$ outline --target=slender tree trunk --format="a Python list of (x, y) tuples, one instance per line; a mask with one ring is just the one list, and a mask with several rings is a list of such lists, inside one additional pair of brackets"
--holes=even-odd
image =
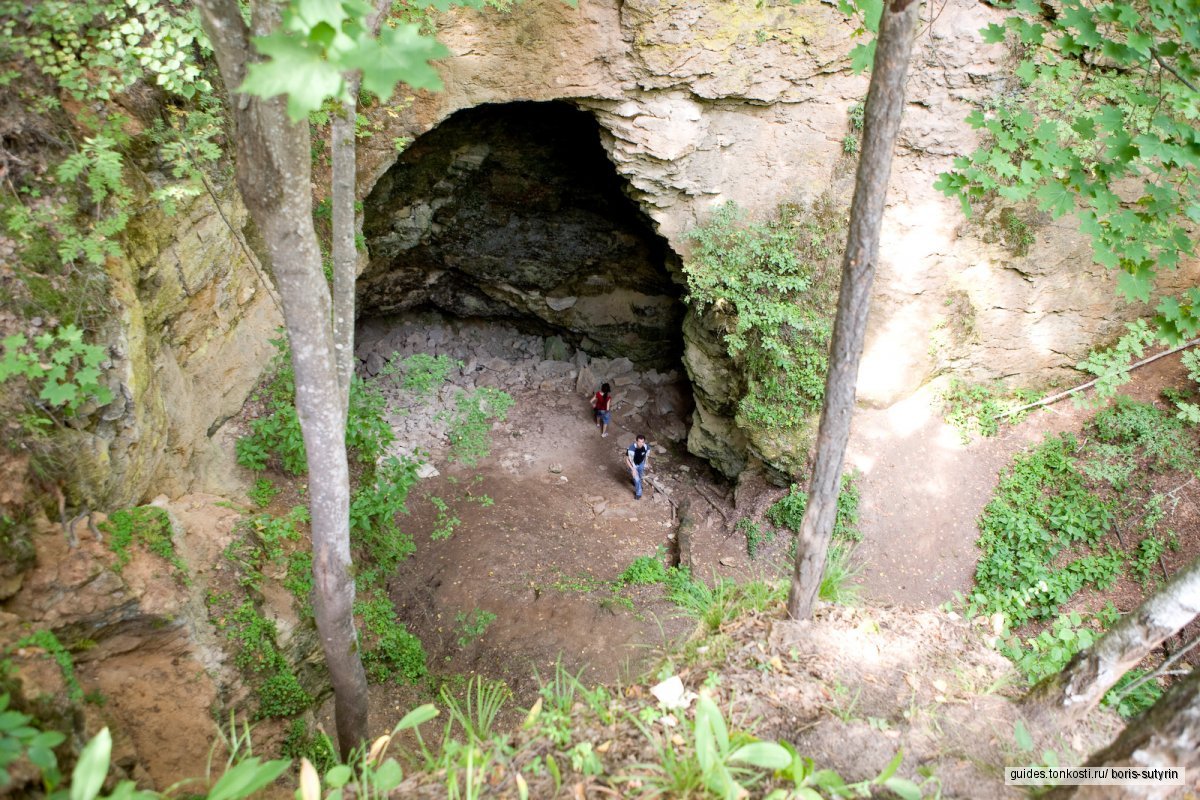
[(1180, 572), (1135, 610), (1124, 617), (1091, 647), (1077, 653), (1059, 674), (1047, 677), (1033, 688), (1023, 701), (1027, 714), (1038, 721), (1064, 727), (1077, 720), (1095, 706), (1109, 689), (1127, 672), (1167, 638), (1182, 629), (1200, 614), (1200, 558)]
[[(331, 148), (332, 166), (331, 185), (333, 288), (333, 332), (336, 364), (343, 414), (348, 410), (350, 389), (354, 368), (355, 287), (357, 278), (356, 217), (355, 207), (357, 198), (356, 165), (356, 132), (357, 99), (362, 77), (357, 72), (345, 76), (350, 99), (342, 103), (341, 113), (334, 115), (331, 124)], [(377, 34), (392, 0), (376, 0), (374, 8), (367, 20), (367, 27), (373, 35)]]
[[(1113, 743), (1090, 757), (1085, 766), (1128, 767), (1142, 769), (1181, 769), (1193, 782), (1200, 766), (1200, 671), (1193, 670), (1187, 677), (1177, 683), (1146, 713), (1131, 721)], [(1179, 786), (1153, 785), (1149, 786), (1097, 786), (1063, 787), (1052, 793), (1049, 797), (1100, 798), (1166, 798), (1178, 791)]]
[[(355, 307), (355, 285), (357, 276), (356, 227), (355, 203), (356, 197), (356, 151), (355, 134), (356, 102), (352, 100), (342, 103), (341, 113), (333, 115), (331, 126), (332, 178), (331, 182), (333, 287), (333, 332), (341, 406), (344, 414), (348, 408), (350, 383), (353, 375)], [(350, 80), (350, 91), (355, 98), (358, 88), (358, 80)]]
[[(349, 524), (349, 482), (345, 446), (345, 416), (342, 409), (330, 320), (331, 304), (312, 221), (309, 132), (306, 123), (293, 124), (287, 117), (284, 96), (265, 100), (236, 93), (254, 56), (238, 0), (198, 0), (206, 33), (212, 43), (230, 98), (230, 109), (235, 125), (238, 187), (266, 245), (283, 308), (295, 372), (296, 405), (307, 453), (313, 553), (315, 616), (335, 694), (336, 725), (340, 752), (345, 756), (367, 736), (367, 691), (353, 618), (354, 584), (350, 575)], [(254, 5), (254, 31), (269, 31), (277, 22), (275, 4), (259, 3)]]
[(891, 0), (884, 7), (880, 23), (873, 70), (864, 113), (863, 145), (858, 166), (828, 371), (824, 403), (817, 438), (817, 453), (800, 534), (787, 606), (790, 617), (798, 619), (809, 619), (818, 594), (835, 519), (840, 478), (853, 409), (859, 363), (862, 353), (878, 251), (879, 235), (893, 151), (902, 111), (906, 77), (920, 5), (916, 0)]

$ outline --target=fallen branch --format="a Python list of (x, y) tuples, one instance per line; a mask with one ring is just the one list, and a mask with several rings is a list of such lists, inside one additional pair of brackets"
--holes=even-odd
[[(1032, 403), (1000, 413), (996, 418), (1005, 418), (1040, 407), (1050, 405), (1093, 386), (1104, 376), (1099, 376), (1086, 383)], [(1131, 371), (1200, 343), (1199, 337), (1174, 348), (1144, 359), (1129, 366), (1126, 371)]]

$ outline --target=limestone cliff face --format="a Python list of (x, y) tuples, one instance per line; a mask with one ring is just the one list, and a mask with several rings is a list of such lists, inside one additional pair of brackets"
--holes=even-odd
[(129, 229), (125, 259), (110, 262), (108, 273), (112, 304), (119, 311), (108, 331), (113, 368), (110, 374), (116, 401), (96, 413), (97, 424), (70, 433), (77, 482), (69, 488), (69, 503), (107, 510), (135, 503), (157, 494), (176, 496), (195, 490), (237, 494), (239, 484), (232, 472), (231, 449), (220, 445), (218, 434), (221, 424), (240, 409), (273, 352), (268, 340), (281, 321), (279, 311), (233, 231), (241, 231), (249, 217), (233, 194), (218, 206), (204, 195), (171, 218), (154, 211), (139, 216)]
[[(867, 79), (848, 70), (853, 26), (829, 4), (711, 0), (582, 0), (575, 10), (555, 0), (530, 0), (506, 14), (465, 10), (441, 18), (439, 35), (454, 54), (440, 64), (446, 90), (404, 98), (373, 111), (376, 134), (360, 141), (359, 193), (368, 203), (363, 227), (371, 247), (359, 299), (368, 313), (433, 302), (457, 313), (522, 317), (607, 352), (653, 361), (681, 351), (697, 396), (690, 446), (732, 476), (755, 458), (787, 472), (802, 462), (805, 437), (777, 441), (732, 419), (739, 379), (712, 324), (700, 316), (680, 320), (681, 261), (689, 254), (686, 234), (728, 199), (764, 215), (785, 201), (811, 199), (828, 192), (848, 203), (848, 161), (842, 156), (850, 108), (865, 97)], [(998, 13), (980, 4), (951, 0), (924, 29), (916, 48), (887, 210), (874, 308), (858, 393), (864, 402), (886, 406), (948, 370), (976, 381), (1000, 376), (1026, 385), (1064, 376), (1090, 347), (1117, 335), (1122, 321), (1146, 311), (1119, 302), (1110, 276), (1091, 263), (1089, 247), (1070, 223), (1049, 224), (1030, 209), (982, 209), (972, 221), (931, 187), (936, 175), (976, 142), (962, 120), (975, 103), (1006, 88), (1005, 49), (981, 43), (977, 32)], [(113, 508), (154, 494), (233, 490), (230, 450), (219, 445), (221, 423), (240, 407), (270, 354), (267, 340), (279, 321), (278, 312), (233, 232), (246, 226), (246, 212), (232, 195), (217, 205), (202, 197), (171, 220), (153, 212), (140, 216), (130, 234), (129, 258), (109, 268), (121, 312), (113, 324), (116, 403), (99, 411), (99, 424), (75, 435), (85, 478), (77, 500)], [(633, 205), (619, 212), (647, 219), (659, 239), (627, 236), (596, 225), (589, 186), (565, 187), (580, 199), (563, 234), (538, 230), (537, 221), (560, 210), (538, 193), (553, 180), (518, 151), (453, 144), (441, 175), (427, 169), (425, 193), (416, 202), (396, 207), (397, 159), (415, 168), (428, 136), (400, 155), (393, 140), (421, 137), (459, 111), (489, 104), (555, 100), (593, 117), (593, 131)], [(466, 242), (440, 235), (440, 212), (463, 222), (485, 220), (478, 237)], [(1018, 248), (1006, 241), (999, 216), (1016, 213), (1036, 237)], [(502, 253), (507, 240), (545, 244), (544, 258), (514, 263)], [(491, 195), (472, 195), (489, 158), (515, 164), (506, 176), (488, 178)], [(517, 211), (498, 218), (481, 213), (497, 197), (507, 197)], [(393, 268), (397, 252), (423, 253), (404, 269)], [(1195, 264), (1171, 277), (1180, 285), (1193, 281)], [(653, 343), (675, 337), (665, 352)]]
[[(360, 145), (360, 192), (366, 197), (397, 160), (393, 138), (420, 136), (459, 110), (491, 103), (562, 100), (595, 116), (602, 145), (633, 198), (675, 254), (687, 259), (687, 233), (727, 199), (762, 214), (784, 201), (810, 199), (830, 190), (848, 202), (846, 171), (834, 168), (842, 156), (850, 108), (866, 96), (867, 79), (848, 70), (853, 27), (830, 4), (704, 0), (582, 0), (575, 10), (553, 0), (534, 0), (506, 13), (464, 11), (441, 21), (439, 36), (454, 54), (440, 65), (446, 89), (376, 111), (382, 133)], [(1028, 385), (1063, 376), (1093, 346), (1117, 335), (1122, 321), (1146, 312), (1118, 301), (1111, 276), (1092, 264), (1089, 247), (1070, 223), (1048, 224), (1030, 209), (1017, 210), (1037, 239), (1018, 248), (1004, 241), (998, 216), (1003, 209), (984, 209), (968, 223), (956, 204), (931, 188), (937, 174), (977, 144), (974, 133), (962, 121), (975, 103), (1006, 88), (1005, 48), (981, 43), (977, 31), (998, 15), (982, 4), (951, 0), (923, 30), (915, 52), (885, 221), (873, 316), (859, 384), (861, 400), (887, 406), (946, 370), (977, 381), (997, 377)], [(767, 442), (761, 431), (739, 430), (729, 418), (736, 384), (714, 330), (696, 317), (684, 325), (684, 361), (696, 386), (697, 411), (690, 445), (732, 475), (755, 456), (790, 471), (802, 457), (803, 442)], [(391, 273), (373, 252), (372, 280), (407, 284), (415, 300), (423, 290), (419, 275)], [(1192, 278), (1194, 267), (1175, 276), (1181, 284)]]

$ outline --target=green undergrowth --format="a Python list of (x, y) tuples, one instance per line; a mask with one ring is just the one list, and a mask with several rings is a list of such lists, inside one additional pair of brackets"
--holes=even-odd
[[(295, 376), (288, 346), (283, 338), (270, 341), (276, 348), (269, 371), (270, 376), (254, 397), (262, 406), (262, 413), (250, 422), (250, 433), (237, 439), (235, 446), (238, 463), (258, 473), (271, 466), (293, 476), (305, 475), (307, 468), (305, 448), (295, 406)], [(346, 431), (347, 453), (362, 466), (371, 466), (395, 439), (384, 413), (386, 402), (378, 390), (355, 376), (351, 382)]]
[[(304, 445), (294, 406), (294, 374), (285, 340), (279, 339), (268, 377), (256, 396), (262, 410), (236, 445), (239, 463), (257, 472), (274, 471), (280, 484), (261, 474), (248, 495), (261, 512), (245, 516), (240, 529), (242, 535), (227, 547), (226, 558), (236, 574), (237, 588), (211, 612), (243, 653), (248, 632), (254, 632), (256, 660), (265, 664), (250, 671), (251, 684), (259, 687), (259, 716), (294, 715), (304, 708), (282, 660), (265, 643), (274, 641), (274, 627), (257, 623), (250, 613), (261, 606), (263, 584), (268, 573), (293, 595), (298, 616), (309, 625), (313, 619), (313, 561), (308, 535), (309, 515), (302, 505), (282, 514), (272, 508), (278, 496), (306, 472)], [(409, 492), (418, 479), (419, 460), (384, 455), (395, 438), (386, 418), (387, 402), (377, 387), (355, 378), (351, 388), (346, 445), (354, 464), (350, 505), (350, 535), (357, 596), (355, 611), (364, 665), (370, 682), (418, 683), (429, 675), (424, 647), (397, 617), (387, 591), (387, 580), (415, 550), (414, 539), (397, 521), (408, 512)], [(469, 464), (487, 454), (491, 421), (502, 418), (513, 402), (505, 392), (483, 389), (459, 395), (448, 419), (453, 459)], [(379, 379), (394, 380), (403, 391), (402, 404), (430, 403), (457, 363), (444, 357), (419, 355), (388, 360)], [(457, 521), (444, 500), (442, 505), (434, 538), (450, 536)], [(478, 501), (490, 505), (490, 497)]]
[(113, 512), (98, 528), (105, 534), (105, 540), (109, 548), (116, 556), (115, 570), (120, 573), (132, 557), (131, 548), (135, 544), (167, 561), (186, 582), (189, 570), (175, 551), (172, 525), (167, 510), (154, 506), (140, 506)]
[[(858, 472), (853, 471), (843, 474), (838, 498), (833, 531), (827, 554), (819, 596), (824, 601), (845, 604), (858, 603), (859, 589), (856, 580), (862, 569), (853, 565), (853, 556), (856, 545), (861, 539), (861, 532), (858, 527), (860, 494), (857, 484)], [(791, 537), (782, 566), (785, 573), (790, 572), (796, 557), (797, 541), (808, 499), (807, 491), (794, 483), (786, 495), (769, 507), (765, 515), (766, 521)], [(748, 534), (746, 548), (750, 551), (751, 541)]]
[(940, 396), (943, 419), (958, 431), (961, 441), (966, 445), (974, 437), (990, 437), (998, 434), (1002, 425), (1014, 425), (1026, 418), (1028, 411), (1013, 413), (1018, 409), (1039, 399), (1042, 393), (1021, 389), (1009, 389), (998, 383), (984, 384), (973, 384), (954, 378)]
[(716, 316), (728, 354), (740, 368), (742, 379), (738, 410), (739, 422), (753, 427), (790, 429), (802, 425), (821, 408), (839, 274), (838, 266), (846, 224), (846, 213), (825, 196), (810, 206), (784, 203), (768, 221), (751, 221), (733, 202), (721, 206), (707, 223), (687, 234), (694, 247), (684, 268), (688, 286), (687, 302), (698, 311), (710, 310)]
[[(1002, 648), (1031, 682), (1059, 671), (1073, 654), (1089, 644), (1120, 616), (1111, 603), (1104, 604), (1105, 593), (1123, 579), (1135, 580), (1149, 594), (1165, 579), (1163, 553), (1179, 544), (1170, 524), (1183, 486), (1193, 481), (1200, 466), (1197, 431), (1176, 416), (1153, 405), (1121, 397), (1093, 417), (1079, 437), (1068, 433), (1047, 436), (1040, 445), (1016, 457), (1001, 475), (996, 492), (979, 519), (981, 557), (977, 565), (974, 588), (966, 600), (968, 613), (999, 617), (1006, 631)], [(1125, 714), (1137, 713), (1150, 705), (1161, 691), (1153, 679), (1130, 690), (1114, 689), (1106, 700)]]

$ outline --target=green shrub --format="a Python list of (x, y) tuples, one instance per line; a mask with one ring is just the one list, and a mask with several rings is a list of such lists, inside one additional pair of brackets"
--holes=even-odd
[[(842, 475), (834, 526), (832, 537), (834, 541), (854, 542), (861, 540), (861, 532), (858, 528), (860, 495), (857, 483), (859, 473), (853, 470)], [(787, 529), (795, 533), (799, 533), (807, 503), (807, 491), (793, 483), (787, 494), (769, 508), (766, 514), (768, 521), (778, 527)]]
[(165, 510), (156, 506), (140, 506), (113, 512), (106, 521), (97, 526), (107, 535), (108, 548), (117, 556), (115, 570), (120, 573), (131, 559), (130, 548), (135, 542), (167, 561), (186, 577), (187, 567), (175, 552), (170, 517)]
[(498, 389), (483, 387), (470, 392), (459, 392), (455, 401), (455, 410), (449, 415), (447, 436), (451, 444), (451, 459), (472, 467), (490, 452), (489, 432), (493, 420), (503, 421), (514, 402), (510, 395)]
[(389, 457), (375, 471), (367, 482), (360, 484), (351, 497), (350, 508), (350, 526), (351, 543), (357, 549), (356, 562), (359, 566), (356, 583), (362, 591), (366, 591), (394, 572), (397, 566), (416, 549), (412, 537), (400, 529), (396, 522), (396, 514), (407, 513), (406, 500), (410, 489), (417, 479), (417, 462)]
[(301, 713), (312, 704), (312, 699), (300, 685), (296, 675), (289, 670), (285, 670), (276, 673), (260, 684), (256, 690), (259, 701), (259, 717), (285, 717), (294, 716)]
[(101, 365), (109, 358), (103, 347), (83, 343), (83, 332), (73, 325), (67, 325), (38, 336), (31, 342), (22, 334), (10, 335), (2, 341), (3, 352), (0, 358), (0, 384), (20, 375), (30, 382), (39, 399), (55, 408), (62, 408), (70, 416), (75, 415), (88, 401), (103, 406), (113, 401), (111, 389), (101, 383), (102, 378)]
[(260, 478), (256, 480), (254, 487), (247, 493), (253, 503), (260, 508), (265, 508), (269, 506), (273, 498), (281, 492), (269, 479), (264, 478)]
[(307, 758), (320, 774), (324, 774), (340, 762), (330, 738), (321, 731), (311, 732), (303, 719), (294, 719), (287, 729), (287, 733), (281, 748), (280, 756), (297, 760)]
[(457, 640), (459, 646), (465, 648), (473, 641), (482, 637), (490, 625), (495, 621), (496, 617), (494, 613), (482, 609), (476, 608), (469, 613), (459, 612), (455, 615), (459, 633)]
[(283, 557), (283, 541), (297, 542), (302, 539), (299, 526), (311, 522), (307, 507), (301, 506), (294, 506), (286, 517), (276, 517), (270, 514), (257, 514), (245, 521), (246, 528), (253, 533), (268, 560), (276, 561)]
[(694, 248), (684, 269), (688, 284), (687, 300), (698, 312), (711, 308), (725, 321), (724, 338), (729, 356), (741, 365), (744, 378), (738, 416), (751, 425), (773, 428), (794, 428), (821, 409), (839, 272), (838, 267), (846, 223), (845, 214), (824, 197), (810, 207), (785, 203), (773, 219), (763, 223), (747, 222), (742, 211), (731, 202), (719, 208), (710, 221), (687, 235)]
[(427, 674), (426, 655), (420, 640), (409, 632), (397, 618), (391, 603), (385, 596), (355, 603), (355, 612), (362, 618), (362, 660), (369, 680), (375, 683), (382, 683), (393, 680), (399, 683), (402, 678), (414, 684)]
[(422, 353), (418, 353), (403, 359), (391, 358), (381, 373), (381, 377), (388, 377), (398, 373), (402, 375), (400, 385), (403, 390), (413, 393), (417, 398), (422, 399), (429, 396), (444, 384), (451, 370), (461, 364), (444, 355), (434, 356)]
[(654, 555), (637, 557), (617, 578), (615, 583), (619, 585), (649, 585), (661, 582), (665, 579), (667, 571), (662, 560), (665, 555), (665, 550), (659, 545)]
[[(234, 446), (238, 464), (256, 471), (262, 471), (270, 464), (277, 464), (280, 469), (292, 475), (304, 475), (307, 470), (305, 446), (295, 407), (295, 377), (288, 346), (284, 339), (271, 340), (277, 351), (272, 360), (271, 377), (257, 395), (264, 407), (264, 413), (250, 422), (250, 433), (238, 439)], [(394, 434), (385, 416), (386, 400), (376, 388), (354, 376), (351, 381), (346, 432), (347, 449), (359, 463), (370, 466), (376, 462), (394, 440)]]
[(740, 519), (735, 528), (745, 535), (747, 555), (752, 559), (756, 558), (759, 549), (773, 540), (776, 531), (770, 528), (764, 528), (748, 517)]
[(982, 556), (976, 568), (976, 589), (970, 598), (975, 609), (987, 614), (1003, 612), (1014, 627), (1028, 620), (1052, 617), (1060, 606), (1088, 582), (1101, 587), (1113, 581), (1120, 567), (1120, 554), (1084, 555), (1057, 569), (1053, 564), (1062, 551), (1079, 552), (1079, 548), (1093, 545), (1113, 527), (1112, 506), (1088, 489), (1075, 458), (1079, 445), (1074, 435), (1048, 436), (1036, 450), (1015, 458), (1011, 467), (1002, 474), (993, 500), (986, 506), (979, 522)]

